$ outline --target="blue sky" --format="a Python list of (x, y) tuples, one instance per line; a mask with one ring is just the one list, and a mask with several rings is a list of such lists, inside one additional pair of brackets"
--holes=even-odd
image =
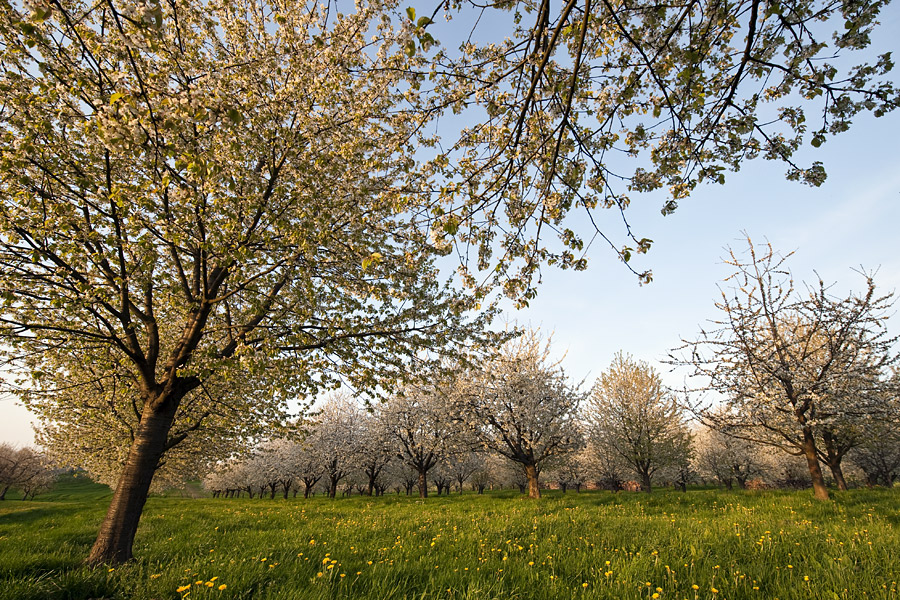
[[(789, 264), (796, 280), (815, 281), (817, 272), (827, 283), (835, 283), (836, 294), (863, 289), (864, 281), (853, 268), (879, 269), (876, 281), (883, 292), (900, 289), (900, 153), (900, 112), (879, 119), (866, 115), (857, 118), (850, 131), (830, 140), (819, 149), (807, 148), (799, 158), (801, 162), (823, 161), (830, 177), (819, 189), (784, 180), (784, 165), (760, 160), (745, 165), (741, 172), (730, 176), (725, 186), (702, 186), (669, 217), (660, 215), (663, 195), (635, 197), (627, 214), (637, 236), (655, 240), (650, 254), (634, 258), (637, 270), (653, 269), (653, 283), (644, 286), (600, 243), (590, 251), (591, 264), (587, 271), (578, 273), (545, 269), (540, 293), (527, 309), (508, 311), (508, 317), (524, 325), (540, 326), (545, 332), (553, 331), (554, 351), (565, 356), (565, 367), (573, 378), (590, 384), (607, 367), (619, 349), (657, 365), (669, 385), (680, 386), (683, 376), (658, 362), (683, 338), (694, 338), (704, 322), (717, 316), (714, 306), (722, 280), (731, 272), (721, 261), (726, 246), (743, 247), (742, 229), (758, 242), (767, 240), (782, 252), (796, 251)], [(24, 445), (32, 442), (31, 420), (26, 410), (7, 397), (0, 399), (0, 440)], [(892, 34), (900, 31), (900, 6), (889, 6), (873, 39), (875, 52), (897, 50)], [(893, 316), (889, 328), (895, 334), (900, 333), (900, 317)]]

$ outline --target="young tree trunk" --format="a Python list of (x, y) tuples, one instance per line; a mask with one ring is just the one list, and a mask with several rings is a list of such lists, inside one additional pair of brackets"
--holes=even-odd
[(845, 491), (849, 489), (846, 481), (843, 474), (841, 465), (840, 461), (837, 461), (828, 465), (837, 486), (839, 490)]
[(802, 430), (803, 436), (802, 451), (807, 461), (808, 467), (814, 490), (814, 497), (818, 500), (829, 500), (829, 495), (824, 480), (817, 455), (815, 441), (811, 428), (805, 425)]
[(428, 492), (427, 486), (426, 471), (420, 470), (418, 473), (418, 482), (419, 494), (420, 498), (427, 498)]
[(7, 493), (11, 486), (7, 485), (3, 487), (2, 492), (0, 492), (0, 501), (5, 500), (5, 497)]
[(96, 540), (86, 561), (87, 565), (114, 564), (122, 563), (132, 558), (132, 546), (144, 505), (148, 496), (153, 476), (164, 451), (169, 431), (173, 423), (178, 403), (177, 399), (170, 398), (161, 403), (161, 408), (154, 409), (152, 402), (147, 402), (140, 421), (139, 427), (114, 493), (111, 503)]
[(538, 476), (536, 465), (532, 464), (525, 464), (524, 468), (527, 481), (529, 499), (530, 498), (536, 499), (541, 497)]
[(845, 449), (841, 448), (835, 439), (831, 430), (825, 428), (822, 433), (823, 440), (825, 448), (825, 461), (832, 474), (838, 489), (844, 491), (848, 490), (848, 486), (843, 475), (841, 464)]
[(332, 478), (330, 481), (329, 490), (328, 494), (330, 498), (335, 499), (336, 497), (338, 480)]

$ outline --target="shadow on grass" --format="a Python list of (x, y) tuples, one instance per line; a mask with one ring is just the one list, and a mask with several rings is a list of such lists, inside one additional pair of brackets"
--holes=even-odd
[(34, 525), (40, 520), (53, 518), (56, 519), (83, 515), (84, 511), (84, 507), (79, 505), (59, 506), (61, 505), (46, 506), (24, 505), (20, 507), (3, 505), (2, 508), (11, 508), (11, 512), (6, 512), (0, 513), (0, 526), (5, 525)]

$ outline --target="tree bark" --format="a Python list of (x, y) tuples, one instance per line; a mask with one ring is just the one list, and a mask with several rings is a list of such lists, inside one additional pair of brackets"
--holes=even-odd
[(848, 485), (844, 477), (840, 461), (828, 465), (837, 486), (839, 490), (844, 491), (849, 490)]
[(841, 464), (843, 455), (846, 450), (840, 448), (832, 432), (826, 427), (822, 433), (823, 441), (825, 448), (825, 461), (829, 468), (832, 474), (838, 489), (844, 491), (848, 490), (848, 486), (843, 475)]
[(652, 483), (650, 474), (647, 472), (641, 472), (640, 475), (641, 480), (640, 484), (641, 486), (641, 490), (647, 493), (652, 493)]
[(532, 464), (525, 464), (524, 468), (528, 486), (528, 497), (530, 498), (537, 499), (541, 497), (538, 476), (536, 465)]
[(804, 425), (803, 430), (803, 436), (802, 451), (807, 461), (808, 467), (814, 490), (814, 497), (818, 500), (829, 500), (829, 495), (824, 480), (818, 459), (817, 454), (814, 436), (810, 427)]
[(426, 471), (419, 470), (418, 475), (418, 482), (419, 494), (420, 498), (427, 498), (428, 492), (427, 486)]
[(147, 402), (136, 434), (106, 516), (102, 524), (97, 538), (86, 561), (87, 565), (118, 564), (129, 560), (133, 557), (132, 546), (144, 505), (147, 499), (152, 479), (165, 448), (169, 431), (173, 423), (178, 401), (171, 398), (155, 410), (152, 402)]

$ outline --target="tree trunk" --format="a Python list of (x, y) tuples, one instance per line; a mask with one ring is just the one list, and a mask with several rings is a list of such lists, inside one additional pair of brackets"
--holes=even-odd
[(844, 491), (848, 490), (847, 484), (842, 472), (841, 463), (845, 449), (843, 453), (837, 443), (832, 432), (826, 427), (822, 433), (823, 440), (825, 448), (825, 461), (829, 468), (832, 474), (838, 489)]
[(848, 485), (844, 477), (840, 461), (828, 465), (837, 486), (839, 490), (846, 491), (848, 490)]
[(329, 491), (328, 494), (330, 498), (334, 499), (336, 498), (338, 481), (334, 479), (331, 479), (329, 487)]
[(652, 493), (652, 483), (650, 474), (647, 472), (640, 472), (640, 480), (641, 490), (647, 493)]
[(3, 487), (2, 492), (0, 492), (0, 501), (5, 500), (5, 497), (7, 493), (11, 486), (7, 485)]
[(808, 467), (814, 490), (814, 497), (818, 500), (829, 500), (829, 495), (824, 480), (817, 455), (815, 441), (811, 428), (803, 426), (803, 438), (802, 451), (807, 461)]
[(418, 482), (419, 494), (420, 498), (427, 498), (428, 493), (427, 486), (426, 471), (418, 471)]
[(97, 538), (86, 561), (87, 565), (114, 564), (122, 563), (132, 558), (132, 546), (144, 505), (147, 499), (152, 479), (164, 450), (178, 403), (171, 398), (162, 404), (162, 409), (154, 409), (151, 403), (147, 402), (140, 421), (137, 433), (133, 442), (106, 516), (102, 524)]
[(531, 498), (536, 499), (541, 497), (538, 476), (537, 469), (534, 464), (526, 464), (524, 467), (528, 488), (528, 497)]

